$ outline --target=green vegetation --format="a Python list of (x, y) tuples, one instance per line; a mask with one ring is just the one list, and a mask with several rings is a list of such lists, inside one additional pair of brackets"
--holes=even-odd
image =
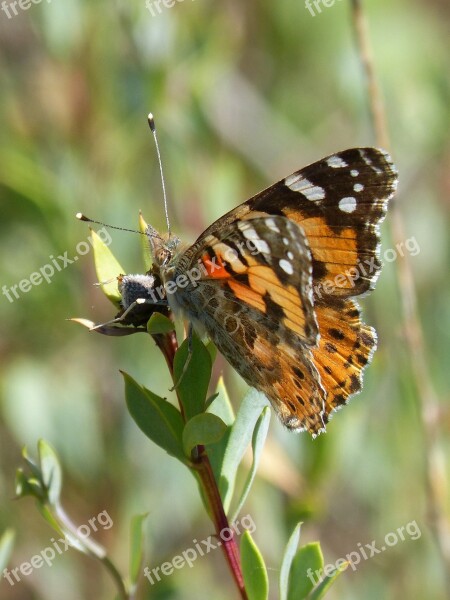
[[(173, 230), (186, 242), (192, 241), (210, 222), (272, 182), (318, 158), (347, 147), (374, 144), (365, 79), (355, 43), (349, 2), (338, 2), (313, 17), (303, 3), (183, 1), (152, 15), (144, 1), (136, 3), (77, 0), (51, 1), (9, 15), (0, 10), (0, 287), (1, 322), (0, 463), (0, 565), (12, 570), (54, 544), (59, 537), (40, 517), (31, 498), (13, 502), (14, 493), (35, 496), (46, 520), (61, 533), (69, 523), (57, 520), (49, 507), (61, 504), (78, 526), (98, 515), (94, 549), (64, 552), (12, 584), (0, 577), (0, 598), (54, 599), (113, 598), (117, 591), (110, 573), (122, 573), (130, 590), (140, 576), (138, 598), (185, 600), (238, 598), (237, 589), (221, 551), (212, 552), (152, 584), (142, 575), (142, 565), (155, 568), (215, 533), (198, 492), (198, 477), (191, 477), (189, 453), (201, 440), (206, 444), (227, 514), (250, 515), (256, 529), (240, 537), (243, 574), (250, 598), (262, 597), (268, 584), (271, 598), (300, 598), (320, 591), (305, 575), (305, 568), (326, 574), (321, 592), (339, 572), (326, 568), (359, 556), (326, 592), (326, 599), (444, 599), (446, 588), (441, 519), (449, 520), (449, 388), (445, 365), (449, 357), (448, 204), (449, 61), (445, 3), (367, 1), (367, 13), (376, 69), (386, 108), (394, 159), (401, 175), (396, 202), (404, 222), (403, 246), (392, 235), (392, 211), (382, 226), (384, 267), (374, 293), (362, 302), (364, 320), (379, 331), (379, 347), (365, 375), (364, 390), (330, 421), (327, 434), (313, 440), (306, 434), (292, 435), (272, 417), (266, 438), (268, 414), (219, 355), (213, 362), (212, 380), (188, 401), (192, 426), (181, 423), (168, 367), (151, 337), (144, 334), (113, 338), (91, 333), (65, 319), (80, 316), (104, 323), (117, 311), (98, 287), (89, 228), (73, 216), (80, 210), (94, 219), (129, 228), (139, 227), (138, 213), (161, 232), (165, 226), (158, 162), (146, 121), (150, 109), (156, 116)], [(406, 282), (397, 276), (402, 254), (409, 259), (414, 277), (426, 364), (408, 348), (420, 348), (421, 342), (400, 298)], [(139, 235), (111, 230), (109, 248), (127, 273), (143, 272)], [(40, 439), (38, 462), (25, 455), (26, 469), (13, 484), (23, 445), (32, 455)], [(109, 555), (107, 569), (88, 559), (104, 548)], [(164, 319), (152, 319), (154, 336), (168, 333)], [(253, 456), (241, 457), (240, 436), (253, 448)], [(115, 285), (103, 286), (109, 298), (118, 300)], [(179, 393), (198, 392), (187, 379)], [(153, 427), (159, 417), (168, 427)], [(199, 344), (197, 353), (212, 354)], [(100, 520), (104, 510), (112, 521)]]

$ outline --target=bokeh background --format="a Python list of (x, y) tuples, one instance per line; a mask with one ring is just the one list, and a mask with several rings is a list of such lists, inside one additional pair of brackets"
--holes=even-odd
[[(75, 256), (77, 243), (86, 241), (90, 230), (73, 217), (78, 210), (113, 224), (136, 228), (139, 208), (153, 225), (164, 230), (162, 195), (155, 150), (145, 119), (150, 109), (156, 116), (168, 190), (172, 228), (190, 242), (214, 219), (259, 190), (309, 162), (343, 148), (374, 143), (364, 79), (355, 43), (349, 2), (340, 0), (312, 16), (301, 1), (178, 0), (172, 7), (139, 1), (44, 0), (24, 10), (5, 1), (0, 12), (0, 284), (10, 288), (59, 255)], [(303, 520), (302, 541), (321, 540), (326, 564), (414, 520), (421, 530), (421, 538), (400, 543), (342, 575), (329, 594), (329, 599), (440, 599), (445, 597), (445, 565), (429, 521), (430, 494), (448, 519), (449, 382), (448, 375), (450, 316), (448, 264), (450, 63), (448, 43), (449, 5), (443, 1), (378, 0), (366, 3), (375, 63), (386, 106), (394, 158), (401, 174), (397, 201), (413, 252), (406, 252), (414, 275), (429, 378), (436, 397), (425, 410), (416, 383), (417, 361), (408, 354), (396, 259), (386, 263), (375, 292), (363, 302), (365, 321), (376, 326), (381, 341), (372, 365), (366, 372), (364, 391), (332, 419), (327, 435), (316, 440), (286, 432), (273, 418), (260, 474), (244, 510), (256, 522), (255, 538), (269, 566), (273, 600), (283, 548), (296, 521)], [(97, 535), (123, 572), (127, 572), (130, 516), (149, 511), (146, 565), (156, 566), (213, 532), (199, 499), (194, 481), (181, 465), (146, 440), (126, 412), (120, 368), (164, 396), (170, 384), (162, 356), (148, 337), (109, 338), (93, 334), (64, 319), (74, 316), (106, 321), (115, 311), (96, 287), (92, 251), (12, 301), (0, 295), (0, 531), (12, 526), (18, 534), (10, 569), (47, 547), (54, 534), (28, 499), (14, 502), (14, 475), (24, 443), (33, 454), (39, 437), (51, 442), (64, 465), (64, 504), (79, 525), (106, 509), (115, 525)], [(38, 569), (13, 587), (0, 578), (1, 599), (111, 599), (116, 591), (100, 565), (70, 550), (49, 567)], [(219, 600), (237, 597), (221, 552), (215, 552), (152, 587), (144, 581), (142, 599)], [(139, 238), (129, 233), (111, 232), (111, 248), (128, 272), (142, 272)], [(233, 403), (238, 406), (247, 386), (218, 358), (215, 380), (223, 370)], [(383, 226), (383, 251), (395, 247), (388, 218)]]

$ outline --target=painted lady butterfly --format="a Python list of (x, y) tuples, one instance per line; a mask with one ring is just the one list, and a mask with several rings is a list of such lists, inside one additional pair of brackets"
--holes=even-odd
[(354, 148), (334, 154), (296, 172), (263, 191), (217, 220), (188, 248), (180, 250), (179, 239), (169, 233), (163, 237), (150, 226), (147, 231), (154, 261), (153, 269), (145, 275), (125, 275), (119, 279), (123, 309), (114, 322), (137, 324), (150, 316), (148, 310), (170, 310), (185, 317), (201, 335), (206, 333), (228, 361), (247, 383), (265, 394), (285, 426), (294, 431), (307, 430), (314, 435), (323, 431), (332, 411), (347, 403), (350, 396), (362, 390), (362, 371), (372, 357), (377, 339), (375, 330), (361, 321), (359, 307), (354, 298), (372, 290), (381, 268), (379, 253), (379, 224), (385, 216), (388, 202), (396, 190), (397, 171), (387, 153), (376, 148)]

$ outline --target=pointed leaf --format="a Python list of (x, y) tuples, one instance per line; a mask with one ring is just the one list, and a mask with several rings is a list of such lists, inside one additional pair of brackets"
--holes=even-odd
[(271, 413), (269, 407), (265, 407), (262, 412), (260, 417), (257, 421), (253, 435), (252, 442), (253, 459), (251, 468), (246, 480), (241, 497), (230, 521), (235, 522), (249, 493), (255, 477), (266, 439), (270, 421)]
[(150, 318), (147, 324), (147, 329), (148, 333), (153, 334), (162, 334), (170, 332), (174, 330), (175, 326), (173, 322), (167, 317), (161, 314), (162, 313), (154, 312)]
[(289, 540), (284, 553), (281, 566), (279, 583), (280, 593), (280, 600), (287, 600), (288, 596), (289, 576), (292, 562), (296, 553), (300, 537), (300, 531), (302, 523), (298, 523), (293, 532)]
[(223, 376), (221, 376), (218, 381), (215, 394), (209, 399), (207, 411), (219, 416), (228, 426), (232, 426), (235, 420), (235, 414), (224, 381)]
[[(148, 236), (144, 235), (140, 236), (142, 256), (146, 271), (150, 270), (152, 266), (152, 258)], [(142, 233), (146, 233), (148, 225), (143, 217), (141, 212), (139, 212), (139, 229)]]
[(50, 505), (55, 505), (59, 503), (62, 484), (62, 471), (56, 452), (46, 441), (41, 439), (38, 443), (38, 447), (39, 461), (42, 473), (42, 479), (47, 489), (48, 498)]
[(127, 406), (132, 418), (147, 437), (171, 455), (186, 463), (182, 444), (183, 420), (179, 411), (167, 401), (141, 386), (128, 374), (122, 372), (125, 382), (125, 391)]
[(267, 571), (263, 558), (248, 529), (242, 535), (240, 546), (242, 569), (246, 592), (249, 600), (267, 600), (269, 587)]
[(46, 491), (43, 489), (41, 480), (33, 477), (28, 477), (20, 467), (16, 472), (15, 485), (15, 491), (17, 498), (22, 498), (28, 496), (34, 496), (39, 502), (43, 502), (47, 499)]
[(41, 477), (41, 471), (39, 467), (33, 459), (29, 456), (28, 451), (26, 446), (25, 445), (22, 449), (22, 456), (34, 476), (34, 477), (39, 478)]
[(105, 335), (112, 336), (123, 336), (132, 335), (136, 333), (142, 332), (147, 333), (147, 329), (143, 327), (121, 327), (117, 325), (104, 325), (98, 326), (92, 321), (87, 319), (81, 318), (70, 318), (65, 320), (77, 323), (87, 328), (92, 331)]
[(94, 253), (94, 258), (97, 277), (103, 292), (106, 296), (116, 307), (120, 307), (121, 296), (118, 287), (117, 277), (125, 272), (121, 265), (114, 256), (109, 248), (98, 235), (95, 231), (91, 229), (92, 242)]
[(144, 533), (143, 526), (148, 514), (148, 513), (134, 516), (131, 521), (130, 534), (130, 583), (133, 590), (137, 584), (143, 557), (143, 549), (144, 545), (143, 543)]
[(57, 533), (63, 537), (66, 535), (60, 524), (47, 504), (42, 503), (38, 501), (37, 506), (39, 511), (43, 517), (47, 522)]
[(226, 424), (217, 416), (209, 413), (202, 413), (197, 415), (187, 422), (184, 428), (182, 437), (183, 441), (183, 447), (186, 455), (190, 458), (192, 450), (199, 445), (213, 444), (220, 440), (224, 434), (227, 428)]
[(318, 573), (323, 573), (324, 562), (322, 553), (319, 542), (313, 542), (302, 546), (297, 552), (292, 562), (289, 578), (288, 600), (304, 600), (318, 582)]
[(321, 600), (325, 595), (328, 590), (340, 575), (340, 574), (346, 570), (349, 564), (350, 563), (346, 562), (330, 576), (325, 576), (321, 582), (311, 593), (307, 598), (310, 600)]
[(250, 389), (242, 401), (233, 425), (225, 453), (219, 483), (219, 487), (224, 506), (226, 513), (228, 512), (234, 489), (236, 477), (239, 465), (250, 442), (252, 437), (256, 422), (260, 416), (264, 407), (269, 405), (268, 401), (265, 396), (254, 389)]
[(217, 349), (214, 343), (210, 341), (206, 344), (206, 347), (210, 355), (211, 359), (211, 364), (213, 365), (216, 359), (217, 353)]
[(206, 399), (205, 405), (205, 409), (209, 412), (209, 408), (214, 401), (220, 395), (218, 394), (220, 393), (216, 392), (210, 396)]
[(0, 572), (7, 568), (12, 552), (14, 544), (15, 536), (15, 532), (11, 529), (6, 529), (0, 539)]
[[(187, 421), (196, 415), (204, 412), (207, 392), (211, 375), (212, 366), (211, 357), (205, 346), (194, 332), (192, 339), (192, 352), (189, 363), (183, 374), (184, 366), (188, 356), (188, 339), (184, 341), (176, 353), (174, 361), (174, 381), (177, 385), (177, 389), (179, 397), (184, 409), (185, 417)], [(183, 372), (181, 383), (179, 380)]]
[(90, 330), (94, 328), (96, 323), (92, 321), (84, 318), (70, 318), (66, 320), (77, 323)]

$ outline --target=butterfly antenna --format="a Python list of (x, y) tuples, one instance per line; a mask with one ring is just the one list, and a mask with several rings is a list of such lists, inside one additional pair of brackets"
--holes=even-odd
[(169, 239), (171, 235), (170, 224), (168, 213), (168, 208), (166, 192), (165, 183), (160, 152), (156, 131), (155, 121), (152, 113), (149, 113), (148, 118), (148, 123), (153, 135), (156, 147), (158, 159), (163, 192), (164, 206), (166, 220)]
[(101, 225), (108, 228), (113, 229), (130, 232), (137, 233), (142, 235), (146, 235), (146, 233), (141, 231), (111, 225), (95, 220), (91, 219), (79, 211), (77, 214), (76, 212), (76, 218), (82, 221)]

